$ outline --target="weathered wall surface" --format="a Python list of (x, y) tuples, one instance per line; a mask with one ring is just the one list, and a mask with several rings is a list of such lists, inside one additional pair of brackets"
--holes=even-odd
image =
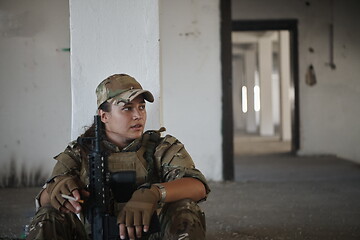
[[(133, 75), (155, 94), (156, 103), (147, 105), (150, 117), (147, 128), (156, 128), (163, 125), (184, 143), (197, 165), (209, 179), (222, 180), (221, 118), (220, 12), (218, 0), (154, 1), (139, 2), (131, 1), (112, 1), (100, 2), (92, 0), (84, 4), (80, 1), (70, 0), (71, 24), (71, 59), (72, 79), (70, 83), (69, 53), (60, 50), (69, 47), (69, 5), (67, 1), (22, 0), (0, 1), (0, 111), (0, 156), (2, 185), (10, 183), (19, 185), (19, 181), (8, 175), (17, 172), (29, 181), (33, 181), (35, 173), (48, 175), (54, 163), (51, 158), (64, 149), (66, 143), (83, 131), (83, 126), (90, 125), (96, 109), (94, 90), (99, 81), (114, 73), (124, 72)], [(358, 126), (360, 94), (360, 47), (359, 2), (354, 0), (334, 1), (334, 49), (336, 69), (329, 68), (329, 36), (330, 10), (329, 1), (321, 0), (317, 1), (275, 0), (265, 2), (258, 0), (232, 0), (232, 19), (282, 19), (295, 18), (299, 20), (299, 53), (301, 148), (299, 154), (334, 154), (360, 163), (360, 148), (356, 147), (360, 139), (360, 130)], [(318, 83), (312, 87), (305, 84), (306, 69), (310, 64), (314, 65)]]
[(51, 159), (59, 152), (63, 150), (70, 138), (71, 103), (70, 84), (70, 57), (68, 51), (62, 51), (63, 48), (69, 48), (69, 10), (68, 1), (50, 0), (5, 0), (0, 2), (0, 134), (0, 186), (7, 185), (15, 186), (23, 184), (30, 184), (42, 177), (48, 177), (55, 162)]

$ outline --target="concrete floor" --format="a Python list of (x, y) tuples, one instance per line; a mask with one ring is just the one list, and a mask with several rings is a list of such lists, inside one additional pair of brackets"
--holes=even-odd
[(290, 152), (291, 150), (291, 141), (280, 141), (280, 137), (276, 135), (274, 136), (259, 136), (255, 134), (249, 135), (251, 134), (238, 133), (234, 133), (234, 154), (237, 156), (262, 155), (266, 155), (270, 154)]
[(207, 215), (208, 231), (207, 240), (222, 239), (240, 239), (249, 240), (272, 239), (277, 240), (292, 239), (316, 239), (323, 240), (338, 239), (351, 240), (360, 239), (360, 166), (338, 158), (329, 156), (317, 157), (296, 157), (286, 154), (279, 154), (275, 155), (251, 156), (237, 157), (236, 162), (236, 178), (237, 182), (211, 183), (212, 191), (208, 201), (202, 204)]
[[(331, 156), (309, 157), (297, 157), (281, 152), (270, 154), (266, 153), (242, 155), (236, 157), (235, 162), (236, 182), (210, 182), (212, 191), (207, 201), (200, 204), (207, 214), (207, 240), (232, 239), (257, 240), (273, 239), (277, 240), (292, 239), (316, 239), (325, 240), (338, 239), (351, 240), (360, 239), (360, 165)], [(33, 197), (39, 189), (33, 188), (24, 189), (0, 189), (0, 239), (18, 239), (22, 237), (23, 227), (34, 212)]]

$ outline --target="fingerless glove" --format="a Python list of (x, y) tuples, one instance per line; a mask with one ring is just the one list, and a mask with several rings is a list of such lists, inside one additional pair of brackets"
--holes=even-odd
[(80, 180), (77, 176), (63, 175), (62, 176), (58, 176), (53, 179), (52, 182), (48, 183), (46, 189), (50, 197), (50, 202), (53, 207), (59, 210), (64, 204), (67, 200), (62, 197), (61, 194), (70, 195), (71, 195), (73, 190), (82, 188), (85, 186)]
[(150, 188), (142, 188), (135, 191), (130, 199), (119, 214), (117, 224), (123, 224), (124, 222), (127, 227), (136, 226), (141, 226), (150, 225), (151, 218), (156, 209), (157, 209), (158, 203), (161, 197), (158, 189), (154, 185)]

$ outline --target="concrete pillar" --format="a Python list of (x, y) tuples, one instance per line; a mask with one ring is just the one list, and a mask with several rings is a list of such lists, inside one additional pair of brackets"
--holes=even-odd
[(158, 0), (141, 1), (125, 0), (120, 1), (116, 0), (99, 1), (95, 0), (84, 1), (70, 0), (71, 58), (72, 115), (72, 128), (71, 135), (73, 139), (84, 131), (83, 127), (92, 123), (93, 116), (96, 112), (96, 102), (95, 89), (100, 81), (115, 73), (126, 73), (136, 78), (143, 86), (154, 94), (155, 103), (147, 105), (148, 113), (148, 119), (147, 128), (158, 128), (160, 124), (159, 98), (160, 93), (159, 30), (159, 4)]
[(256, 60), (256, 52), (253, 50), (249, 50), (245, 52), (245, 67), (247, 94), (247, 99), (248, 107), (246, 117), (246, 131), (249, 133), (254, 133), (257, 131), (256, 120), (255, 112), (254, 107), (254, 90), (255, 82)]
[(244, 71), (243, 66), (243, 62), (242, 58), (238, 55), (234, 55), (236, 56), (233, 56), (233, 105), (234, 127), (234, 131), (240, 130), (244, 128), (245, 125), (243, 121), (244, 119), (241, 117), (245, 114), (242, 111), (242, 105), (244, 104), (242, 101), (242, 94), (241, 94), (243, 83), (243, 73)]
[(291, 140), (291, 101), (289, 91), (290, 93), (290, 40), (288, 31), (280, 31), (280, 72), (281, 104), (281, 138), (283, 141), (287, 141)]
[(260, 136), (274, 136), (274, 127), (272, 109), (272, 48), (272, 42), (270, 36), (265, 36), (259, 39), (259, 62), (260, 84)]

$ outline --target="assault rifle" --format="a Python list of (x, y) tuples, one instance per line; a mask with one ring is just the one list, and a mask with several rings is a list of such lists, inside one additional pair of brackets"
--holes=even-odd
[[(89, 152), (88, 158), (89, 166), (89, 185), (90, 197), (85, 206), (87, 218), (91, 225), (92, 235), (92, 240), (119, 240), (119, 230), (116, 221), (116, 217), (111, 215), (110, 202), (110, 190), (116, 201), (122, 203), (126, 202), (131, 198), (132, 194), (136, 189), (136, 171), (124, 171), (113, 173), (108, 172), (107, 157), (101, 147), (102, 137), (102, 128), (100, 116), (94, 115), (95, 137), (78, 137), (77, 142), (82, 146), (86, 146), (85, 142), (89, 142), (90, 140), (92, 146)], [(151, 221), (151, 225), (149, 231), (151, 233), (159, 231), (159, 221), (155, 211)]]
[(107, 174), (107, 169), (106, 160), (101, 148), (102, 133), (100, 116), (94, 116), (95, 133), (95, 137), (78, 137), (77, 142), (82, 146), (87, 146), (90, 140), (92, 146), (89, 150), (88, 158), (89, 170), (89, 187), (90, 197), (85, 206), (86, 212), (86, 216), (91, 225), (92, 237), (93, 240), (106, 240), (110, 239), (110, 232), (109, 223), (110, 219), (109, 202), (109, 184), (107, 184), (108, 179)]

